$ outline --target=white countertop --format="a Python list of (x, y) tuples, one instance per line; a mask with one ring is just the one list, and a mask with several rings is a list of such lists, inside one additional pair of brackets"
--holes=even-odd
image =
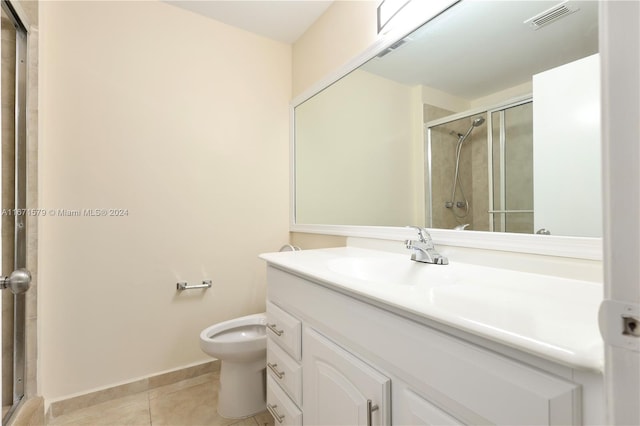
[(597, 283), (481, 266), (449, 260), (449, 265), (434, 265), (410, 261), (410, 253), (401, 254), (351, 247), (261, 254), (260, 258), (277, 267), (291, 271), (358, 297), (373, 300), (397, 311), (402, 311), (457, 328), (574, 368), (602, 371), (604, 364), (604, 349), (598, 326), (598, 310), (603, 297), (602, 285)]

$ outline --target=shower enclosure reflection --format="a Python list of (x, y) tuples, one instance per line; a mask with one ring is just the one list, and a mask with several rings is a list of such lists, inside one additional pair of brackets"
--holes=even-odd
[[(427, 174), (431, 208), (426, 221), (432, 228), (440, 228), (523, 233), (533, 233), (533, 128), (532, 101), (528, 99), (460, 118), (458, 113), (452, 119), (445, 117), (427, 124), (427, 151), (428, 155)], [(430, 106), (429, 115), (446, 112)]]

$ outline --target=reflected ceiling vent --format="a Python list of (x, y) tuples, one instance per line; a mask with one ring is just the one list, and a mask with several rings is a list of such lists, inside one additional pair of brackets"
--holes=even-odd
[(568, 3), (568, 1), (565, 1), (523, 22), (527, 24), (535, 30), (554, 22), (561, 18), (573, 13), (579, 10), (579, 8)]
[(406, 38), (402, 39), (388, 47), (377, 55), (378, 58), (381, 58), (395, 50), (399, 48), (403, 45), (412, 39), (408, 37), (404, 37)]

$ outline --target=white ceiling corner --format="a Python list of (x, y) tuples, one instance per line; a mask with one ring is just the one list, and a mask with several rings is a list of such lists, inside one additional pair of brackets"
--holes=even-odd
[(326, 10), (333, 2), (333, 0), (166, 0), (166, 2), (176, 6), (242, 29), (288, 44), (294, 43)]

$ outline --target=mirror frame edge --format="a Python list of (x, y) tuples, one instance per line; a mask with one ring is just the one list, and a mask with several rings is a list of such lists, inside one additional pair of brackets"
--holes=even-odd
[[(456, 1), (448, 7), (434, 15), (425, 17), (418, 22), (413, 22), (408, 26), (380, 35), (370, 46), (340, 67), (315, 83), (294, 98), (290, 103), (290, 205), (289, 232), (402, 241), (409, 237), (406, 229), (401, 227), (315, 224), (296, 224), (295, 143), (295, 108), (353, 71), (393, 44), (412, 33), (423, 25), (460, 1)], [(603, 239), (595, 237), (544, 236), (533, 234), (501, 233), (477, 231), (459, 231), (443, 229), (428, 228), (435, 244), (451, 246), (482, 249), (602, 261), (603, 257)]]

